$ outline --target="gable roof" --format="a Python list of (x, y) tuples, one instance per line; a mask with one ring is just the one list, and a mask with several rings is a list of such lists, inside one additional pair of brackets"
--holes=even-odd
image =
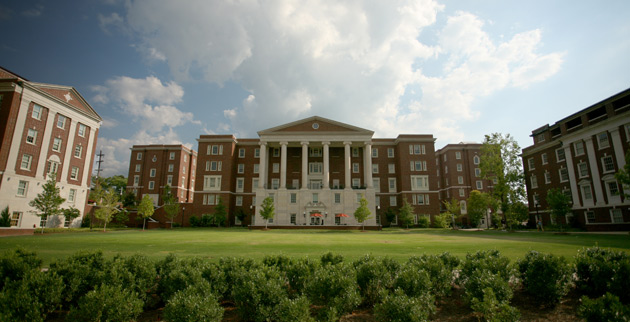
[(272, 135), (308, 134), (323, 134), (327, 133), (331, 134), (366, 135), (372, 136), (374, 132), (372, 131), (318, 116), (314, 116), (307, 118), (288, 123), (268, 129), (257, 132), (259, 136)]
[(29, 82), (24, 83), (30, 85), (32, 89), (37, 90), (41, 93), (50, 97), (58, 101), (64, 105), (76, 111), (94, 119), (99, 122), (103, 120), (100, 116), (80, 94), (74, 87), (41, 83)]

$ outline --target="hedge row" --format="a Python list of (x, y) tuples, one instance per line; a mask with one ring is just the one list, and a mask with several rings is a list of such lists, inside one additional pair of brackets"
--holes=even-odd
[(598, 321), (613, 317), (621, 321), (629, 315), (630, 261), (628, 254), (599, 248), (592, 248), (579, 251), (574, 265), (568, 263), (564, 258), (532, 251), (519, 261), (512, 263), (497, 251), (482, 251), (467, 255), (463, 261), (449, 254), (413, 256), (403, 264), (388, 258), (377, 258), (367, 255), (352, 262), (345, 262), (342, 256), (328, 253), (317, 260), (306, 258), (295, 259), (283, 255), (266, 257), (261, 261), (225, 257), (217, 263), (210, 263), (198, 258), (184, 259), (171, 255), (160, 261), (153, 261), (144, 256), (116, 257), (108, 261), (100, 251), (77, 253), (69, 258), (52, 263), (47, 271), (41, 271), (42, 261), (33, 253), (20, 249), (0, 255), (0, 321), (45, 321), (47, 316), (54, 311), (63, 312), (66, 321), (133, 321), (144, 311), (163, 307), (165, 321), (221, 321), (224, 310), (220, 303), (233, 303), (243, 321), (334, 321), (359, 307), (372, 308), (378, 321), (427, 321), (435, 311), (437, 301), (449, 295), (455, 283), (463, 288), (465, 300), (481, 319), (488, 321), (517, 321), (520, 314), (510, 303), (515, 287), (521, 287), (542, 305), (556, 305), (574, 285), (585, 296), (578, 312), (589, 321)]

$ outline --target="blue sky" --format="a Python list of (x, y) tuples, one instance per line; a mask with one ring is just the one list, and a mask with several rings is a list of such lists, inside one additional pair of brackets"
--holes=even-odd
[(394, 137), (402, 133), (434, 134), (437, 148), (462, 141), (483, 141), (483, 135), (494, 132), (511, 133), (523, 148), (531, 144), (531, 130), (553, 122), (630, 87), (630, 1), (507, 1), (503, 0), (329, 1), (196, 1), (120, 0), (0, 1), (0, 65), (32, 81), (75, 86), (104, 119), (99, 136), (99, 147), (105, 154), (104, 175), (128, 174), (129, 149), (133, 144), (182, 143), (197, 149), (196, 139), (202, 134), (234, 134), (238, 137), (256, 137), (259, 130), (316, 115), (376, 131), (374, 137)]

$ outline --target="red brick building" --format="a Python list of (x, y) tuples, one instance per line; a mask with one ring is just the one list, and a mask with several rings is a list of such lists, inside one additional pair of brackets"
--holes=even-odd
[(130, 163), (127, 190), (135, 194), (139, 203), (144, 195), (148, 195), (153, 199), (156, 206), (163, 205), (162, 198), (164, 193), (164, 189), (167, 185), (171, 187), (171, 194), (176, 196), (178, 202), (183, 203), (193, 203), (195, 179), (197, 160), (197, 152), (182, 145), (134, 145), (131, 149)]
[[(475, 190), (488, 193), (491, 191), (493, 183), (491, 180), (484, 180), (481, 176), (481, 170), (479, 166), (481, 159), (481, 144), (477, 143), (466, 143), (462, 142), (458, 144), (449, 144), (436, 152), (436, 157), (435, 162), (438, 166), (438, 180), (439, 196), (440, 200), (447, 201), (454, 199), (458, 200), (461, 206), (462, 216), (467, 214), (467, 201), (471, 191)], [(487, 227), (489, 220), (488, 218), (482, 218), (479, 226)], [(462, 224), (467, 225), (469, 224), (467, 217), (462, 217)], [(441, 204), (443, 212), (445, 211), (443, 203)]]
[(228, 209), (230, 225), (242, 224), (235, 215), (238, 210), (247, 214), (244, 224), (264, 227), (265, 223), (259, 212), (262, 201), (267, 197), (273, 197), (276, 216), (266, 224), (278, 226), (315, 226), (358, 225), (353, 216), (361, 197), (366, 197), (372, 216), (365, 224), (374, 227), (388, 224), (383, 213), (390, 207), (397, 209), (401, 206), (404, 198), (413, 205), (417, 214), (435, 215), (439, 213), (438, 181), (434, 150), (434, 139), (432, 135), (400, 135), (396, 138), (386, 139), (374, 139), (372, 131), (316, 116), (258, 132), (259, 139), (240, 139), (230, 135), (201, 135), (199, 139), (197, 169), (198, 179), (195, 185), (195, 193), (192, 212), (186, 211), (188, 216), (214, 213), (214, 209), (220, 197)]
[(42, 191), (42, 187), (50, 174), (55, 173), (61, 196), (66, 199), (61, 208), (75, 207), (79, 209), (83, 215), (87, 202), (95, 147), (99, 129), (102, 119), (89, 104), (73, 87), (32, 82), (5, 69), (0, 69), (0, 207), (9, 206), (12, 226), (25, 228), (38, 227), (79, 226), (81, 221), (81, 216), (71, 223), (66, 221), (61, 217), (42, 220), (31, 212), (35, 210), (27, 204)]
[(591, 230), (630, 230), (630, 200), (623, 195), (628, 192), (628, 187), (621, 186), (614, 178), (614, 174), (625, 165), (624, 155), (630, 148), (630, 88), (556, 122), (552, 125), (546, 125), (531, 132), (535, 143), (523, 150), (523, 159), (531, 220), (541, 217), (544, 223), (552, 223), (546, 199), (548, 190), (555, 188), (562, 190), (572, 199), (572, 213), (568, 215), (569, 221)]

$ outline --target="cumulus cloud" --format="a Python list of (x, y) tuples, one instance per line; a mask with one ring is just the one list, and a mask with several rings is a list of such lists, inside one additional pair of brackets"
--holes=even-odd
[[(201, 80), (221, 85), (234, 81), (251, 94), (239, 106), (225, 110), (222, 117), (208, 132), (228, 130), (241, 136), (254, 136), (255, 131), (313, 115), (319, 115), (374, 130), (377, 136), (392, 136), (402, 133), (430, 133), (448, 140), (463, 140), (458, 125), (460, 121), (473, 120), (480, 114), (471, 108), (475, 100), (508, 87), (522, 88), (550, 77), (558, 71), (562, 62), (562, 53), (538, 54), (542, 36), (541, 30), (522, 31), (505, 41), (494, 41), (484, 29), (484, 19), (466, 12), (458, 12), (447, 18), (443, 26), (436, 26), (437, 17), (443, 12), (444, 6), (433, 0), (402, 0), (382, 2), (354, 1), (319, 1), (315, 0), (262, 2), (250, 1), (192, 1), (185, 6), (173, 1), (129, 0), (124, 19), (145, 54), (161, 53), (177, 81)], [(435, 43), (422, 43), (418, 36), (429, 27), (439, 30)], [(429, 75), (423, 73), (422, 67), (429, 64), (437, 66), (441, 73)]]

